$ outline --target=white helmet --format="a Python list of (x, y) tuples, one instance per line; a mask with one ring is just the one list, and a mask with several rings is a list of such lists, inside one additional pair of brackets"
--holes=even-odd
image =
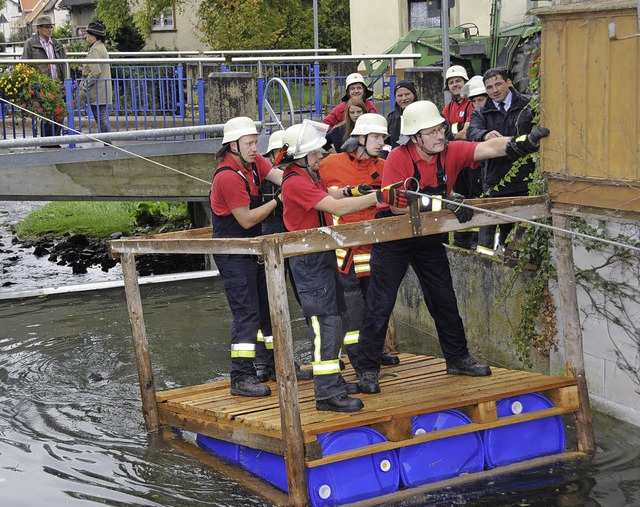
[(381, 115), (373, 113), (366, 113), (357, 118), (353, 131), (351, 133), (352, 136), (367, 135), (373, 133), (388, 135), (387, 120)]
[(469, 97), (471, 98), (480, 95), (485, 95), (487, 94), (482, 76), (473, 76), (463, 87), (460, 95), (464, 98)]
[(446, 120), (441, 116), (440, 112), (435, 104), (429, 101), (421, 100), (409, 104), (405, 109), (401, 119), (401, 135), (411, 136), (423, 129), (429, 128), (443, 123)]
[(294, 160), (302, 158), (313, 152), (322, 148), (326, 143), (326, 134), (328, 130), (328, 125), (314, 121), (305, 119), (301, 124), (294, 125), (286, 129), (283, 136), (283, 141), (288, 146), (286, 154)]
[(275, 150), (281, 149), (283, 146), (283, 140), (284, 130), (279, 130), (272, 133), (269, 138), (268, 142), (268, 146), (266, 152), (268, 154)]
[(254, 120), (248, 117), (236, 117), (227, 121), (224, 126), (222, 145), (238, 140), (241, 137), (247, 135), (256, 135), (258, 134)]
[(365, 82), (363, 76), (359, 73), (352, 73), (347, 76), (345, 83), (345, 89), (348, 90), (349, 86), (356, 83), (361, 83), (366, 88)]
[(446, 71), (445, 78), (445, 84), (450, 78), (457, 77), (462, 77), (465, 81), (469, 80), (466, 70), (463, 66), (457, 65), (453, 65)]

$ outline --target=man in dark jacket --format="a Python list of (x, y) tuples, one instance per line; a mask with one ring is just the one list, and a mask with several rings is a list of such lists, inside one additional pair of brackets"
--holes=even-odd
[[(64, 59), (67, 57), (65, 49), (61, 42), (51, 37), (53, 26), (51, 17), (47, 15), (41, 15), (35, 20), (36, 33), (29, 39), (25, 42), (21, 59)], [(66, 77), (66, 68), (64, 64), (57, 64), (53, 63), (48, 65), (44, 64), (35, 65), (35, 68), (62, 83)], [(42, 121), (42, 136), (56, 136), (61, 134), (61, 127), (47, 121)]]
[[(387, 142), (393, 150), (397, 145), (400, 135), (401, 123), (401, 119), (404, 109), (410, 104), (418, 100), (417, 92), (414, 83), (408, 80), (399, 80), (394, 89), (395, 107), (387, 116), (388, 129), (389, 135)], [(386, 158), (385, 154), (381, 154), (382, 158)]]
[[(483, 107), (473, 111), (467, 134), (468, 141), (484, 141), (497, 137), (526, 135), (532, 131), (533, 114), (529, 107), (529, 96), (521, 94), (513, 88), (505, 70), (501, 69), (490, 69), (483, 76), (484, 85), (489, 98)], [(534, 163), (530, 160), (512, 170), (514, 160), (506, 156), (488, 160), (483, 183), (484, 194), (490, 197), (507, 197), (528, 195), (528, 179), (534, 169)], [(480, 227), (478, 246), (494, 250), (495, 226)], [(500, 224), (499, 244), (503, 244), (515, 224)]]

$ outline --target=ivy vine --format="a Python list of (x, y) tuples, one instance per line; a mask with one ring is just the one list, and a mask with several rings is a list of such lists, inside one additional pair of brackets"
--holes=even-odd
[[(556, 306), (549, 288), (550, 281), (556, 278), (556, 271), (552, 262), (551, 249), (551, 230), (527, 224), (518, 223), (513, 229), (507, 242), (507, 250), (513, 250), (514, 271), (501, 296), (505, 299), (513, 294), (516, 280), (525, 278), (521, 319), (517, 326), (511, 342), (520, 360), (528, 367), (532, 366), (531, 352), (533, 348), (547, 358), (552, 349), (556, 349), (555, 337), (557, 333)], [(498, 185), (503, 185), (515, 175), (521, 166), (532, 159), (536, 167), (527, 180), (530, 195), (543, 195), (547, 193), (546, 179), (541, 175), (539, 167), (539, 153), (534, 153), (515, 161), (509, 172)], [(533, 60), (529, 73), (531, 98), (529, 106), (534, 116), (533, 123), (535, 127), (539, 122), (541, 108), (539, 98), (539, 55)], [(550, 224), (550, 219), (545, 219), (540, 222)]]

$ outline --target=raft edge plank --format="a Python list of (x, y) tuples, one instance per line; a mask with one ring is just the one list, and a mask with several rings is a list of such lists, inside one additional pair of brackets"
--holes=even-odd
[(418, 496), (422, 497), (426, 494), (447, 489), (502, 476), (521, 472), (554, 464), (588, 459), (587, 453), (572, 451), (567, 453), (551, 455), (515, 463), (508, 465), (465, 475), (398, 491), (385, 495), (344, 505), (343, 507), (391, 507), (397, 505), (399, 501), (410, 501), (414, 499), (423, 503), (414, 505), (424, 505), (424, 498), (418, 499)]

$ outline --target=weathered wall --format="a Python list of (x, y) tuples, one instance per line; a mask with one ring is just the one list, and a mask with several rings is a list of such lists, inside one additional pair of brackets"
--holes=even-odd
[[(586, 377), (593, 408), (640, 426), (640, 258), (637, 253), (614, 251), (613, 247), (601, 245), (587, 252), (582, 241), (574, 240), (574, 260), (577, 272), (577, 293), (581, 319)], [(638, 243), (640, 239), (640, 227), (637, 222), (620, 222), (608, 221), (603, 229), (596, 219), (587, 221), (590, 225), (605, 232), (607, 237), (614, 238), (620, 235)], [(551, 355), (550, 370), (554, 374), (566, 371), (561, 315), (558, 319), (558, 352)]]
[(549, 176), (549, 192), (555, 204), (580, 205), (640, 212), (640, 97), (637, 84), (640, 77), (640, 37), (632, 36), (639, 31), (636, 1), (609, 0), (561, 5), (541, 11), (542, 28), (541, 82), (542, 123), (553, 132), (541, 151), (542, 168)]
[[(511, 343), (519, 318), (522, 301), (518, 294), (522, 293), (523, 279), (518, 279), (515, 284), (513, 293), (517, 295), (507, 298), (503, 297), (504, 288), (510, 281), (514, 271), (498, 259), (455, 248), (448, 249), (454, 286), (458, 299), (459, 310), (464, 322), (471, 352), (476, 358), (497, 366), (526, 369), (525, 365), (517, 356)], [(433, 323), (424, 303), (421, 290), (415, 274), (410, 269), (400, 289), (394, 315), (401, 352), (414, 352), (431, 353), (442, 357)], [(533, 370), (543, 373), (549, 373), (549, 360), (534, 352), (533, 357)]]

